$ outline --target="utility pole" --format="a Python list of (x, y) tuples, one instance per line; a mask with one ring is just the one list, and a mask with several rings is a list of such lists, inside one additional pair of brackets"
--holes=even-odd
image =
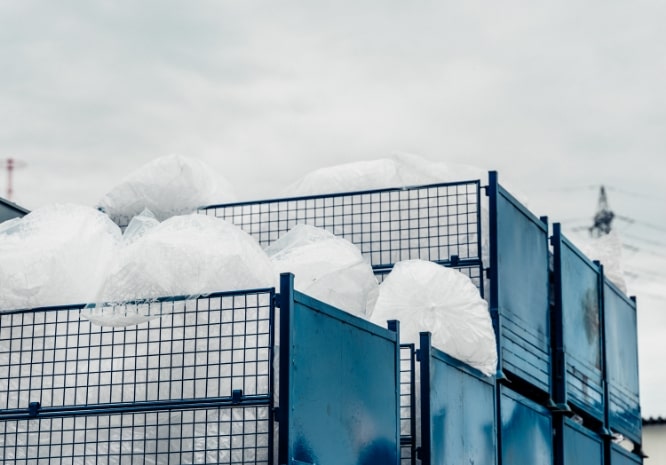
[(6, 196), (7, 200), (12, 200), (13, 190), (13, 171), (16, 169), (22, 168), (26, 166), (24, 162), (17, 160), (13, 158), (8, 158), (4, 160), (4, 164), (0, 165), (0, 169), (5, 169), (7, 172), (7, 190)]
[(594, 225), (588, 229), (592, 237), (600, 237), (609, 234), (611, 230), (611, 224), (615, 216), (614, 212), (609, 207), (605, 188), (604, 188), (603, 184), (600, 188), (597, 210), (593, 219)]

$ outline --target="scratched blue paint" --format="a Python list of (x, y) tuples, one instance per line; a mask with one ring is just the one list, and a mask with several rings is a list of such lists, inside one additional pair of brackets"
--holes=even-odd
[(490, 303), (499, 335), (499, 352), (501, 369), (517, 376), (545, 392), (550, 392), (551, 371), (549, 277), (548, 227), (498, 184), (496, 174), (491, 172), (490, 183), (490, 275), (491, 283)]
[(624, 449), (620, 446), (616, 444), (611, 444), (610, 451), (610, 465), (641, 465), (643, 462), (642, 458)]
[(421, 421), (429, 423), (421, 431), (430, 431), (426, 438), (422, 433), (421, 444), (423, 465), (451, 465), (464, 464), (491, 465), (497, 463), (496, 420), (496, 408), (495, 383), (493, 378), (486, 377), (476, 370), (429, 346), (429, 333), (423, 333), (421, 337), (421, 385), (429, 395), (428, 408), (421, 411)]
[(576, 423), (568, 418), (562, 418), (560, 421), (558, 434), (562, 434), (561, 446), (563, 450), (561, 451), (562, 461), (561, 465), (600, 465), (604, 463), (604, 446), (603, 439), (597, 434)]
[(500, 386), (501, 432), (501, 463), (505, 465), (552, 465), (554, 460), (553, 449), (553, 427), (550, 412), (544, 407), (529, 400), (505, 386)]
[(636, 303), (610, 282), (606, 281), (604, 287), (605, 327), (607, 367), (607, 377), (609, 397), (608, 405), (609, 413), (609, 426), (637, 443), (641, 443), (641, 433), (642, 427), (639, 398)]
[(288, 426), (289, 458), (303, 463), (341, 465), (398, 464), (399, 412), (398, 343), (396, 334), (294, 291), (294, 302), (290, 317), (290, 358), (288, 379), (290, 404)]
[(553, 330), (556, 343), (556, 357), (562, 358), (562, 363), (557, 365), (558, 378), (564, 385), (555, 387), (555, 401), (560, 404), (570, 403), (600, 420), (604, 419), (603, 346), (603, 338), (601, 292), (602, 275), (600, 266), (592, 262), (579, 251), (561, 232), (559, 224), (555, 224), (553, 237), (554, 253), (554, 261), (555, 325)]

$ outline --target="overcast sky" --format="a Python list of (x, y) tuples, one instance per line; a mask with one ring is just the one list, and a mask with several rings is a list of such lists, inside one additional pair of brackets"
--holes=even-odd
[[(527, 199), (534, 212), (573, 227), (586, 225), (596, 208), (597, 185), (609, 185), (610, 203), (617, 213), (635, 221), (616, 224), (627, 235), (626, 268), (631, 272), (630, 291), (639, 297), (643, 415), (666, 415), (664, 352), (666, 281), (666, 84), (666, 27), (666, 3), (657, 1), (523, 2), (374, 1), (300, 2), (43, 1), (7, 0), (0, 2), (0, 160), (12, 156), (26, 165), (15, 172), (14, 201), (31, 209), (56, 200), (92, 205), (127, 173), (156, 157), (172, 153), (201, 158), (232, 182), (241, 198), (276, 197), (282, 187), (317, 167), (409, 151), (435, 160), (464, 163), (495, 170)], [(5, 196), (4, 171), (0, 186)]]

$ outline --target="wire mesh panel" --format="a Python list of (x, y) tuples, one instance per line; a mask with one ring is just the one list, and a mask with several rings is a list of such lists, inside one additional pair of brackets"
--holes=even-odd
[(271, 244), (297, 224), (304, 223), (324, 228), (355, 243), (370, 260), (374, 268), (386, 268), (401, 260), (416, 259), (444, 262), (456, 256), (461, 260), (480, 260), (480, 181), (459, 182), (399, 189), (390, 189), (241, 203), (203, 207), (200, 212), (229, 220), (249, 233), (265, 246)]
[(416, 464), (416, 413), (415, 380), (415, 344), (401, 344), (400, 349), (400, 428), (401, 432), (400, 451), (400, 463), (404, 465)]
[(147, 314), (148, 322), (122, 327), (100, 326), (85, 318), (81, 307), (36, 309), (0, 314), (0, 434), (5, 438), (0, 444), (0, 456), (8, 463), (33, 463), (33, 455), (47, 463), (206, 463), (216, 456), (215, 463), (268, 463), (269, 436), (272, 396), (273, 289), (215, 294), (195, 299), (171, 298), (143, 304), (125, 305), (115, 308), (117, 321)]
[(58, 464), (104, 465), (119, 464), (200, 464), (204, 463), (227, 464), (268, 464), (270, 452), (269, 443), (269, 410), (267, 406), (258, 407), (209, 408), (120, 413), (20, 420), (0, 421), (0, 463), (21, 465)]
[(269, 291), (249, 294), (225, 295), (195, 299), (156, 302), (148, 305), (158, 308), (149, 313), (161, 315), (144, 324), (119, 328), (96, 325), (81, 317), (79, 308), (27, 311), (2, 315), (0, 333), (0, 409), (27, 408), (29, 403), (37, 401), (47, 407), (146, 401), (160, 401), (231, 396), (233, 390), (242, 390), (244, 395), (269, 395), (271, 296)]

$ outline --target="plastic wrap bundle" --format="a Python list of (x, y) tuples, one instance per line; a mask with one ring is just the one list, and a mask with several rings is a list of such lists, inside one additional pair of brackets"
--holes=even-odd
[(477, 288), (467, 276), (455, 270), (430, 262), (418, 260), (410, 260), (397, 263), (381, 285), (378, 299), (371, 318), (376, 324), (384, 325), (387, 320), (395, 319), (400, 320), (401, 341), (418, 343), (419, 332), (426, 331), (432, 332), (432, 345), (444, 352), (472, 366), (488, 376), (495, 374), (497, 363), (496, 341), (487, 303), (480, 295)]
[(92, 208), (75, 205), (63, 204), (40, 208), (22, 218), (0, 224), (0, 281), (2, 288), (0, 295), (0, 310), (7, 310), (84, 303), (93, 299), (105, 276), (108, 265), (116, 252), (121, 238), (121, 231), (107, 216)]
[(287, 187), (283, 193), (287, 196), (299, 196), (356, 191), (411, 186), (476, 179), (481, 178), (485, 173), (474, 167), (463, 165), (451, 165), (441, 162), (434, 162), (418, 156), (409, 154), (398, 154), (388, 158), (355, 162), (327, 167), (313, 171)]
[(124, 226), (146, 207), (161, 221), (173, 216), (191, 213), (201, 206), (217, 203), (235, 201), (235, 196), (229, 183), (221, 176), (215, 173), (209, 166), (198, 160), (176, 155), (172, 155), (156, 159), (143, 166), (128, 176), (104, 196), (99, 202), (99, 207), (117, 223)]
[(616, 231), (611, 231), (610, 233), (597, 238), (590, 238), (586, 239), (576, 238), (575, 243), (587, 257), (593, 260), (598, 260), (604, 267), (604, 275), (621, 290), (626, 293), (627, 289), (622, 263), (622, 240)]
[(149, 209), (144, 209), (140, 214), (133, 217), (127, 226), (123, 233), (123, 245), (127, 246), (128, 245), (142, 237), (160, 224), (153, 213)]
[(323, 229), (308, 225), (301, 224), (296, 226), (266, 249), (278, 272), (292, 272), (295, 276), (294, 285), (297, 290), (357, 316), (368, 317), (377, 298), (378, 284), (371, 267), (354, 244)]
[(151, 317), (138, 306), (133, 306), (131, 311), (125, 311), (125, 305), (114, 305), (110, 303), (153, 299), (166, 296), (196, 296), (214, 292), (274, 287), (277, 281), (277, 276), (267, 255), (251, 236), (232, 224), (222, 219), (195, 214), (172, 217), (121, 248), (100, 291), (84, 315), (98, 324), (120, 326), (139, 323)]
[[(289, 197), (373, 190), (475, 180), (484, 178), (487, 174), (480, 169), (472, 166), (434, 162), (418, 156), (409, 154), (398, 154), (388, 158), (343, 164), (319, 169), (308, 174), (286, 188), (283, 194)], [(481, 252), (477, 250), (477, 232), (470, 232), (467, 238), (458, 237), (460, 241), (470, 245), (464, 252), (472, 257), (483, 254), (484, 263), (488, 263), (488, 236), (487, 219), (488, 213), (486, 197), (482, 195), (481, 218), (483, 235)], [(424, 251), (432, 245), (425, 240), (418, 244)], [(397, 212), (400, 208), (400, 200), (395, 200), (396, 204), (390, 207)], [(429, 224), (436, 224), (434, 218)], [(418, 258), (414, 256), (406, 257), (401, 258)], [(334, 230), (336, 234), (342, 231)]]

